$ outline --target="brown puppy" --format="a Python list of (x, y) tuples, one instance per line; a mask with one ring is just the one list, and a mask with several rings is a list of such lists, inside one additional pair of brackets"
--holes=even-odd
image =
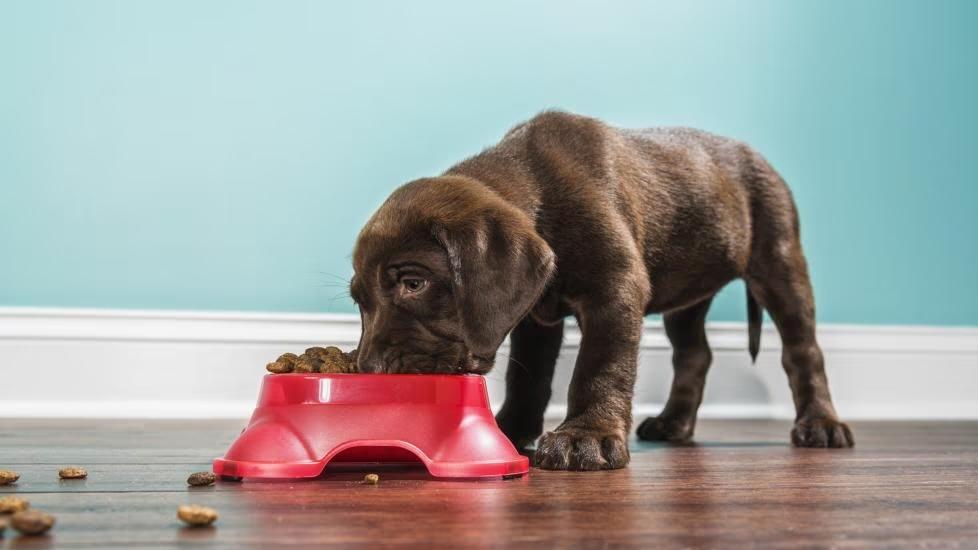
[(627, 440), (643, 316), (660, 311), (673, 349), (674, 383), (664, 411), (638, 426), (639, 438), (682, 442), (691, 438), (711, 356), (703, 324), (713, 296), (732, 279), (743, 278), (748, 287), (750, 353), (758, 353), (762, 307), (769, 311), (783, 338), (783, 360), (797, 408), (792, 443), (809, 447), (849, 447), (854, 443), (848, 427), (839, 421), (832, 404), (815, 331), (814, 304), (792, 196), (782, 179), (761, 156), (743, 143), (690, 129), (621, 130), (594, 119), (558, 112), (545, 112), (511, 130), (497, 145), (453, 167), (439, 177), (413, 181), (396, 190), (362, 229), (355, 250), (351, 294), (360, 306), (363, 327), (358, 366), (363, 372), (488, 372), (500, 345), (512, 330), (506, 400), (496, 420), (517, 447), (529, 446), (540, 435), (566, 316), (574, 315), (584, 333), (568, 396), (569, 409), (563, 424), (540, 439), (534, 459), (539, 468), (584, 470), (621, 468), (629, 461)]

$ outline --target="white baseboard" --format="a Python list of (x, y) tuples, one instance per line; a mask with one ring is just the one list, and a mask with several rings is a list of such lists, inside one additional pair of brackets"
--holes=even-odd
[[(299, 351), (313, 345), (356, 346), (360, 328), (358, 317), (352, 315), (0, 308), (0, 417), (143, 417), (147, 418), (248, 417), (265, 363), (285, 351)], [(847, 419), (978, 419), (978, 327), (939, 327), (839, 325), (821, 324), (818, 338), (825, 353), (832, 392), (840, 414)], [(780, 342), (773, 328), (766, 324), (757, 365), (751, 365), (746, 349), (746, 326), (742, 323), (710, 323), (708, 333), (714, 356), (701, 417), (746, 418), (792, 418), (793, 410), (786, 380), (780, 365)], [(635, 406), (637, 416), (655, 414), (666, 398), (671, 378), (670, 349), (660, 323), (650, 322), (645, 328)], [(573, 327), (567, 333), (555, 382), (554, 402), (548, 414), (557, 416), (565, 409), (564, 398), (581, 334)], [(503, 366), (487, 376), (493, 404), (502, 402)]]

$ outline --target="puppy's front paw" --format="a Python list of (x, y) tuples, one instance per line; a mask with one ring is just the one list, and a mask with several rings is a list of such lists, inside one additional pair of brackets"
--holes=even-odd
[(553, 470), (575, 470), (579, 471), (592, 470), (617, 469), (625, 467), (629, 461), (629, 453), (626, 439), (623, 435), (609, 432), (567, 427), (544, 434), (540, 439), (534, 457), (534, 464), (539, 468)]
[(852, 432), (846, 424), (832, 418), (818, 417), (804, 417), (796, 422), (791, 432), (791, 438), (793, 445), (797, 447), (820, 448), (851, 448), (854, 444)]
[(663, 441), (675, 443), (681, 443), (689, 441), (692, 437), (693, 433), (693, 420), (686, 418), (677, 418), (664, 415), (656, 417), (651, 417), (642, 422), (637, 429), (636, 433), (639, 438), (646, 441)]

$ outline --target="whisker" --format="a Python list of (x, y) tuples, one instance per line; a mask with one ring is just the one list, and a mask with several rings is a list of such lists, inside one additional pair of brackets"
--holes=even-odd
[(338, 275), (333, 273), (320, 271), (318, 273), (325, 276), (331, 277), (339, 282), (344, 283), (349, 283), (349, 278)]
[(500, 352), (496, 352), (498, 356), (501, 356), (509, 362), (518, 366), (524, 370), (528, 375), (533, 376), (534, 373), (524, 364), (517, 359), (508, 354)]
[(334, 302), (341, 297), (350, 298), (350, 295), (348, 291), (344, 291), (334, 295), (327, 304), (327, 309), (331, 308)]
[(495, 381), (500, 382), (505, 382), (505, 376), (499, 376), (497, 371), (494, 370), (489, 372), (482, 375), (486, 379)]

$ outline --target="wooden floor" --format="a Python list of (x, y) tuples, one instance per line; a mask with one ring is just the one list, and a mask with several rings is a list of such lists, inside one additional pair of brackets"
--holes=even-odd
[[(585, 473), (532, 471), (528, 477), (505, 481), (461, 482), (434, 481), (417, 472), (382, 472), (380, 486), (361, 485), (359, 473), (337, 473), (310, 482), (224, 482), (212, 487), (190, 489), (184, 483), (189, 473), (209, 468), (209, 459), (222, 453), (243, 424), (235, 421), (90, 421), (0, 420), (0, 469), (14, 469), (23, 475), (17, 485), (0, 487), (0, 496), (15, 492), (58, 518), (50, 537), (17, 537), (8, 530), (0, 548), (213, 546), (220, 547), (314, 545), (613, 547), (739, 547), (749, 545), (787, 547), (924, 545), (934, 547), (978, 547), (978, 422), (854, 423), (856, 450), (797, 450), (787, 447), (788, 423), (760, 421), (700, 422), (697, 446), (679, 447), (634, 443), (631, 467), (620, 471)], [(222, 515), (213, 529), (181, 528), (174, 511), (183, 502), (216, 507)], [(58, 481), (57, 468), (66, 465), (86, 466), (91, 475), (84, 481)]]

